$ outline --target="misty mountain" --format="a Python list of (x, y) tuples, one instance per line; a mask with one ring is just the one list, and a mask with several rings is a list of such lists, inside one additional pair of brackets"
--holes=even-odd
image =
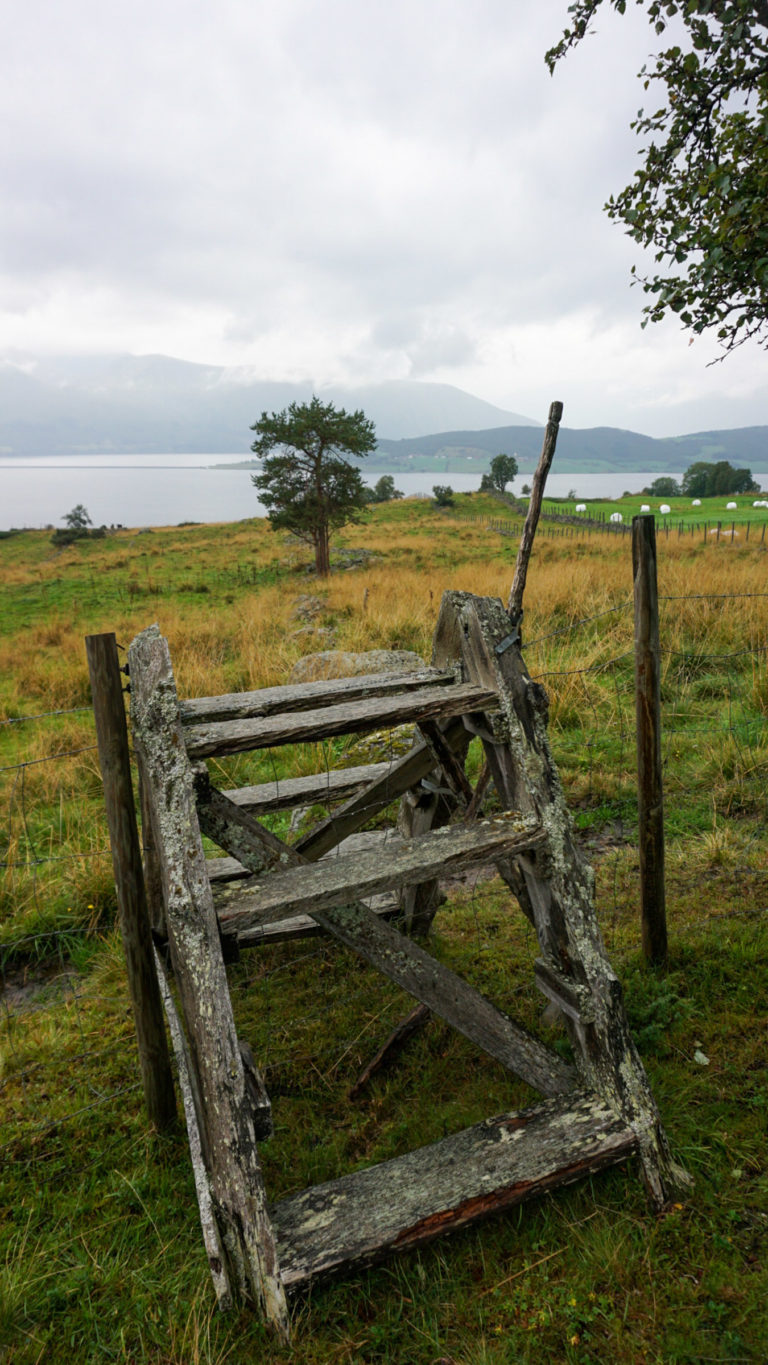
[[(266, 411), (280, 410), (293, 401), (307, 401), (312, 398), (313, 384), (265, 381), (246, 369), (200, 365), (162, 356), (104, 356), (100, 357), (15, 357), (0, 363), (0, 450), (7, 454), (30, 455), (94, 453), (250, 453), (250, 426)], [(527, 417), (498, 408), (450, 385), (401, 380), (352, 388), (338, 385), (316, 389), (319, 397), (348, 409), (362, 408), (381, 434), (395, 439), (460, 428), (480, 429), (505, 423), (536, 429), (540, 425)]]
[[(672, 438), (657, 439), (617, 428), (603, 427), (580, 430), (560, 427), (554, 464), (559, 472), (635, 471), (680, 473), (697, 460), (712, 462), (728, 460), (736, 467), (749, 467), (755, 470), (768, 470), (768, 427), (761, 426), (699, 433)], [(469, 458), (483, 471), (493, 457), (500, 452), (516, 455), (521, 474), (534, 471), (541, 450), (542, 433), (534, 428), (511, 425), (480, 431), (462, 430), (397, 441), (378, 439), (379, 463), (398, 471), (416, 467), (425, 460), (445, 469), (467, 469)]]

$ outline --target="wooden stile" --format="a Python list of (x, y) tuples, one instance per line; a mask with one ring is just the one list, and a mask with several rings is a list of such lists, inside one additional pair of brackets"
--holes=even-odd
[[(444, 595), (434, 640), (432, 667), (410, 678), (375, 676), (178, 703), (166, 641), (152, 627), (131, 645), (132, 711), (152, 874), (155, 926), (165, 930), (181, 1020), (166, 982), (162, 985), (179, 1065), (206, 1246), (220, 1304), (237, 1295), (254, 1301), (284, 1339), (290, 1332), (285, 1292), (329, 1274), (365, 1265), (636, 1155), (652, 1205), (658, 1209), (686, 1187), (687, 1177), (674, 1162), (643, 1067), (629, 1033), (619, 983), (608, 961), (595, 917), (592, 873), (580, 854), (548, 742), (546, 693), (528, 676), (519, 640), (522, 591), (536, 514), (535, 508), (510, 619), (501, 602), (454, 591)], [(421, 1002), (413, 1020), (434, 1012), (546, 1098), (530, 1109), (494, 1117), (428, 1147), (268, 1205), (256, 1145), (270, 1132), (270, 1104), (249, 1049), (236, 1035), (226, 978), (225, 953), (307, 932), (326, 932)], [(387, 920), (398, 892), (407, 928), (425, 929), (436, 909), (440, 875), (489, 862), (497, 867), (536, 932), (539, 949), (533, 979), (561, 1015), (573, 1049), (573, 1066)], [(201, 757), (402, 723), (407, 719), (421, 731), (409, 752), (390, 764), (293, 780), (292, 799), (313, 804), (323, 787), (343, 803), (290, 846), (263, 826), (258, 815), (290, 805), (276, 783), (224, 793), (213, 785)], [(482, 741), (485, 761), (473, 790), (463, 763), (473, 734)], [(400, 799), (399, 834), (361, 829)], [(492, 819), (478, 819), (480, 804), (491, 780), (503, 810)], [(200, 834), (205, 833), (228, 857), (205, 861)], [(384, 1047), (395, 1048), (408, 1031), (410, 1020)], [(541, 460), (556, 438), (555, 412)]]

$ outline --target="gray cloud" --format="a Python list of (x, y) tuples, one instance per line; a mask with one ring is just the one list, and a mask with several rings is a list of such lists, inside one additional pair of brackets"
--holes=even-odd
[(164, 351), (196, 360), (247, 365), (271, 377), (448, 379), (502, 405), (526, 411), (558, 378), (593, 422), (662, 423), (670, 410), (659, 391), (723, 401), (732, 412), (734, 384), (751, 412), (762, 403), (763, 353), (745, 350), (732, 369), (704, 370), (709, 351), (663, 329), (639, 330), (640, 292), (629, 288), (629, 268), (639, 253), (601, 213), (602, 202), (631, 176), (637, 151), (628, 124), (642, 98), (635, 76), (651, 42), (642, 14), (606, 15), (597, 34), (550, 79), (542, 57), (567, 20), (566, 0), (418, 0), (360, 1), (222, 0), (218, 6), (178, 0), (113, 6), (82, 0), (57, 8), (31, 0), (8, 22), (0, 94), (0, 117), (13, 134), (0, 158), (4, 211), (0, 225), (0, 349)]

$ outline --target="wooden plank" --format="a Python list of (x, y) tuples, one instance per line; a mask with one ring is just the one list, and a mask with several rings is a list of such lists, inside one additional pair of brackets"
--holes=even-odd
[(187, 1130), (190, 1154), (205, 1250), (219, 1308), (223, 1313), (232, 1307), (232, 1290), (227, 1269), (226, 1259), (215, 1216), (203, 1147), (203, 1137), (197, 1110), (199, 1099), (194, 1092), (194, 1074), (192, 1070), (186, 1041), (161, 958), (155, 950), (154, 956), (161, 995), (175, 1056)]
[[(323, 856), (323, 858), (342, 856), (349, 853), (376, 849), (380, 854), (384, 845), (403, 838), (392, 826), (388, 828), (359, 832), (349, 836)], [(206, 858), (206, 864), (210, 881), (217, 894), (220, 883), (233, 882), (240, 882), (254, 875), (235, 856), (225, 858)]]
[[(418, 743), (405, 755), (388, 766), (385, 772), (354, 796), (331, 816), (317, 825), (297, 842), (295, 849), (313, 861), (378, 814), (434, 770), (435, 759), (427, 743)], [(446, 743), (459, 743), (465, 730), (460, 718), (449, 721), (444, 734)]]
[(500, 600), (452, 591), (443, 595), (432, 660), (438, 666), (461, 661), (463, 676), (495, 690), (499, 699), (499, 719), (494, 724), (494, 740), (482, 740), (501, 803), (540, 821), (548, 833), (545, 848), (511, 859), (524, 886), (523, 904), (535, 924), (542, 960), (557, 973), (587, 989), (594, 1014), (589, 1022), (565, 1016), (580, 1073), (589, 1089), (601, 1094), (636, 1132), (642, 1173), (651, 1202), (660, 1208), (690, 1186), (688, 1175), (674, 1162), (646, 1074), (630, 1033), (621, 987), (606, 954), (594, 907), (594, 877), (575, 842), (572, 823), (547, 735), (547, 697), (544, 689), (530, 678), (518, 643), (510, 640), (510, 620)]
[(393, 766), (389, 761), (375, 764), (361, 765), (343, 769), (333, 769), (301, 777), (281, 779), (273, 782), (234, 789), (227, 789), (223, 792), (232, 802), (254, 815), (302, 806), (327, 805), (354, 795), (363, 787), (386, 775)]
[(86, 650), (91, 685), (94, 716), (124, 954), (136, 1034), (145, 1103), (149, 1120), (161, 1131), (172, 1128), (176, 1121), (176, 1104), (161, 999), (153, 961), (153, 951), (131, 777), (127, 730), (116, 639), (113, 633), (86, 636)]
[(452, 670), (425, 668), (413, 672), (372, 674), (268, 688), (255, 691), (184, 700), (179, 702), (182, 723), (186, 725), (252, 718), (305, 710), (316, 710), (323, 707), (357, 699), (405, 692), (429, 686), (445, 686), (456, 680)]
[(495, 704), (495, 695), (483, 688), (458, 684), (422, 688), (410, 693), (399, 692), (392, 696), (368, 698), (308, 711), (186, 727), (184, 737), (189, 757), (194, 758), (230, 754), (286, 744), (313, 742), (340, 734), (351, 734), (378, 728), (388, 728), (433, 717), (447, 718), (468, 711), (492, 708)]
[(258, 1303), (264, 1316), (286, 1342), (290, 1338), (287, 1307), (260, 1168), (248, 1090), (232, 1012), (220, 942), (195, 807), (193, 779), (184, 746), (169, 651), (156, 626), (134, 639), (129, 652), (133, 733), (156, 834), (171, 959), (205, 1119), (211, 1195), (231, 1281), (241, 1295)]
[[(329, 931), (314, 919), (307, 915), (300, 915), (291, 917), (246, 931), (238, 935), (236, 940), (238, 949), (253, 948), (317, 936), (328, 936)], [(380, 918), (385, 920), (395, 917), (399, 912), (399, 898), (392, 894), (382, 894), (366, 903), (371, 911)]]
[(546, 835), (537, 823), (522, 820), (515, 812), (508, 811), (468, 827), (452, 826), (433, 831), (416, 840), (403, 840), (401, 845), (388, 852), (385, 861), (376, 853), (336, 858), (284, 872), (276, 871), (262, 878), (255, 888), (243, 894), (241, 909), (220, 914), (220, 924), (226, 933), (236, 932), (281, 916), (288, 911), (311, 914), (398, 886), (409, 885), (486, 861), (512, 856), (543, 845)]
[(437, 1237), (628, 1159), (636, 1148), (636, 1136), (603, 1100), (591, 1093), (550, 1101), (524, 1112), (502, 1114), (429, 1146), (291, 1196), (273, 1207), (273, 1218), (285, 1283), (291, 1288), (351, 1266), (362, 1267), (395, 1252), (407, 1251)]
[(419, 841), (391, 840), (384, 859), (378, 851), (351, 854), (266, 875), (256, 883), (217, 900), (219, 925), (225, 938), (236, 937), (240, 947), (248, 932), (269, 926), (304, 913), (499, 1061), (546, 1095), (572, 1089), (575, 1074), (564, 1061), (457, 976), (359, 902), (349, 904), (357, 896), (373, 895), (399, 885), (417, 882), (448, 867), (452, 869), (542, 843), (543, 831), (523, 825), (511, 812), (468, 828), (445, 828), (429, 834)]

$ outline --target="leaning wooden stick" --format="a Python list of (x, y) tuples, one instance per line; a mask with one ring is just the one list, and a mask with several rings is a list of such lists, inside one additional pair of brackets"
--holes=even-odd
[(519, 624), (523, 611), (522, 605), (529, 561), (540, 513), (547, 476), (554, 456), (558, 432), (563, 410), (562, 402), (555, 401), (550, 406), (541, 454), (534, 477), (527, 515), (518, 552), (514, 577), (507, 607), (507, 611), (514, 626)]

